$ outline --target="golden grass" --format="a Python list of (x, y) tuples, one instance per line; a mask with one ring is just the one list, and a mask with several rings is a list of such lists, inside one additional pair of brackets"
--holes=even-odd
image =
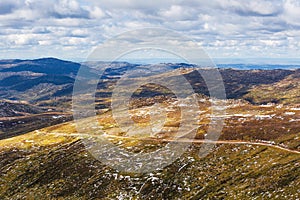
[(50, 134), (43, 132), (38, 131), (34, 131), (26, 134), (7, 139), (1, 140), (0, 141), (0, 150), (10, 149), (14, 148), (23, 149), (28, 149), (36, 147), (41, 147), (59, 144), (69, 142), (73, 140), (77, 140), (76, 138), (72, 137), (62, 136)]

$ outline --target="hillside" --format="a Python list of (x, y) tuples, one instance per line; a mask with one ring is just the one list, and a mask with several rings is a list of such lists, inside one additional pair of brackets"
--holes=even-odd
[(0, 139), (3, 139), (30, 132), (31, 131), (68, 121), (72, 119), (70, 113), (66, 113), (59, 109), (60, 108), (48, 107), (36, 106), (23, 102), (10, 101), (4, 100), (0, 100)]
[[(224, 85), (227, 98), (232, 99), (239, 99), (249, 92), (249, 91), (253, 86), (257, 86), (265, 84), (273, 84), (282, 80), (288, 76), (296, 72), (292, 70), (283, 70), (279, 69), (275, 70), (247, 70), (233, 69), (227, 68), (229, 69), (219, 69), (220, 74), (221, 74)], [(194, 70), (186, 70), (185, 75), (187, 79), (191, 84), (196, 92), (202, 94), (209, 95), (204, 79), (199, 75), (198, 71)], [(199, 72), (204, 71), (200, 67)]]
[(256, 86), (250, 89), (248, 94), (245, 95), (244, 98), (255, 104), (265, 104), (269, 102), (285, 104), (300, 104), (300, 70), (296, 70), (294, 74), (288, 76), (282, 80), (272, 84), (264, 84)]
[[(131, 199), (208, 199), (212, 198), (223, 199), (251, 199), (255, 198), (270, 199), (299, 199), (300, 172), (299, 167), (300, 159), (299, 155), (281, 151), (271, 148), (248, 145), (218, 145), (212, 153), (204, 158), (198, 158), (197, 153), (200, 145), (194, 145), (174, 163), (164, 169), (142, 175), (136, 174), (122, 174), (102, 164), (91, 156), (77, 139), (57, 137), (53, 138), (49, 137), (45, 138), (27, 135), (27, 138), (16, 138), (20, 141), (25, 141), (23, 146), (7, 148), (0, 153), (1, 163), (1, 184), (0, 195), (1, 199), (21, 199), (25, 198), (40, 199)], [(38, 141), (33, 143), (29, 140)], [(1, 143), (2, 147), (7, 144)], [(42, 147), (37, 144), (41, 143)]]
[(32, 103), (37, 101), (55, 99), (53, 98), (64, 96), (70, 96), (72, 89), (75, 77), (81, 64), (68, 61), (65, 61), (53, 58), (41, 58), (43, 59), (29, 60), (4, 60), (0, 62), (0, 90), (1, 88), (0, 97), (5, 99), (18, 100), (26, 100)]
[(24, 116), (32, 114), (37, 114), (43, 112), (43, 109), (42, 109), (38, 107), (23, 103), (18, 102), (14, 102), (10, 101), (0, 100), (0, 108), (1, 106), (0, 113), (0, 118), (5, 117), (9, 117)]
[[(261, 119), (272, 112), (273, 108), (267, 107), (258, 107), (238, 102), (229, 103), (228, 117), (223, 134), (233, 131), (237, 128), (232, 127), (232, 122), (252, 123), (256, 120), (256, 126), (250, 126), (240, 127), (230, 140), (221, 139), (208, 156), (203, 158), (198, 156), (202, 141), (198, 138), (183, 155), (170, 165), (162, 169), (143, 174), (120, 172), (98, 161), (88, 152), (81, 139), (87, 138), (96, 142), (98, 138), (105, 138), (121, 148), (130, 152), (148, 152), (165, 146), (166, 142), (154, 138), (118, 137), (124, 133), (119, 133), (111, 117), (111, 113), (107, 112), (97, 117), (100, 125), (108, 135), (106, 136), (89, 133), (78, 134), (72, 122), (62, 124), (46, 128), (13, 138), (0, 141), (0, 165), (2, 172), (0, 176), (0, 184), (4, 186), (0, 190), (0, 198), (5, 199), (42, 198), (47, 199), (162, 199), (283, 199), (300, 199), (299, 193), (300, 179), (300, 151), (299, 128), (296, 121), (294, 129), (292, 119), (299, 119), (300, 113), (288, 116), (290, 124), (283, 125), (292, 128), (288, 136), (284, 129), (275, 135), (264, 138), (275, 143), (262, 142), (260, 146), (250, 141), (259, 141), (254, 138), (250, 139), (252, 132), (263, 133), (266, 122), (278, 126), (272, 128), (276, 130), (284, 124), (287, 119), (277, 121), (293, 108), (278, 108), (276, 118)], [(199, 123), (200, 128), (198, 132), (199, 137), (203, 134), (209, 111), (205, 102), (201, 110), (208, 112), (201, 113), (202, 119)], [(137, 115), (136, 122), (144, 125), (146, 119), (138, 118), (139, 114), (148, 110), (148, 106), (133, 108), (130, 113)], [(165, 128), (171, 129), (177, 126), (173, 121), (168, 121)], [(82, 121), (86, 128), (93, 125), (90, 118)], [(169, 118), (176, 118), (176, 114), (170, 109)], [(226, 141), (241, 141), (241, 138), (245, 143), (226, 143)], [(262, 117), (260, 119), (255, 119), (250, 115)], [(297, 153), (288, 150), (297, 149)], [(250, 133), (246, 138), (244, 133)], [(276, 148), (278, 144), (281, 148)]]

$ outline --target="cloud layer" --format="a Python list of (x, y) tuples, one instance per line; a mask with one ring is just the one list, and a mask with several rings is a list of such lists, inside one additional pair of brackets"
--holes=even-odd
[(92, 50), (106, 39), (127, 31), (147, 27), (158, 27), (172, 29), (190, 37), (203, 46), (212, 57), (284, 57), (298, 57), (300, 52), (300, 1), (296, 0), (273, 1), (269, 0), (255, 0), (246, 2), (237, 0), (214, 0), (210, 1), (198, 0), (141, 1), (137, 0), (86, 0), (56, 0), (52, 1), (34, 0), (17, 1), (1, 0), (0, 5), (0, 44), (1, 58), (30, 58), (52, 56), (68, 59), (79, 59), (87, 57)]

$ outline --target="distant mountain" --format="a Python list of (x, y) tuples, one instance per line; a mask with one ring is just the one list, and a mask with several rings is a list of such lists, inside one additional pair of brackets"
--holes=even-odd
[(0, 60), (0, 65), (6, 65), (17, 64), (26, 60), (16, 59), (6, 59), (4, 60)]
[(71, 94), (73, 89), (74, 79), (81, 65), (81, 64), (73, 62), (61, 60), (54, 58), (40, 58), (42, 59), (28, 60), (0, 60), (0, 97), (5, 99), (34, 101), (42, 99), (45, 100), (54, 98), (58, 96), (67, 96)]
[[(73, 89), (74, 81), (80, 67), (83, 67), (85, 75), (92, 79), (98, 79), (100, 69), (106, 68), (101, 77), (103, 81), (99, 81), (98, 88), (102, 90), (95, 96), (102, 97), (110, 97), (112, 86), (125, 74), (132, 70), (130, 78), (137, 78), (142, 74), (147, 76), (151, 76), (158, 73), (168, 81), (173, 76), (169, 72), (173, 70), (177, 70), (188, 69), (184, 76), (190, 82), (196, 93), (200, 93), (205, 95), (209, 95), (209, 93), (204, 80), (198, 72), (195, 65), (180, 63), (166, 63), (147, 65), (141, 65), (124, 62), (87, 62), (83, 64), (51, 58), (43, 58), (34, 60), (0, 60), (0, 98), (15, 100), (26, 100), (32, 102), (52, 100), (58, 97), (68, 98), (70, 102)], [(284, 69), (262, 70), (253, 65), (234, 64), (232, 65), (226, 65), (219, 69), (225, 86), (227, 98), (234, 99), (243, 98), (255, 103), (252, 97), (246, 95), (250, 92), (253, 92), (253, 87), (258, 87), (261, 85), (275, 84), (296, 73), (296, 70)], [(159, 88), (154, 90), (143, 86), (143, 91), (139, 91), (139, 95), (134, 97), (153, 96), (162, 95)], [(266, 101), (274, 101), (267, 98)], [(247, 69), (247, 67), (254, 68), (256, 69)], [(275, 64), (273, 67), (276, 68)]]
[[(18, 60), (4, 61), (0, 61), (0, 72), (17, 72), (28, 71), (37, 73), (41, 73), (55, 75), (76, 75), (80, 67), (80, 65), (81, 64), (68, 61), (65, 61), (54, 58), (41, 58), (43, 59), (29, 60)], [(1, 66), (2, 64), (2, 68), (1, 70)]]
[(254, 86), (265, 84), (273, 84), (277, 82), (282, 80), (295, 72), (291, 70), (283, 70), (279, 69), (275, 70), (239, 70), (225, 69), (221, 69), (220, 72), (223, 78), (227, 96), (227, 98), (234, 99), (238, 99), (244, 97), (242, 96), (248, 93), (250, 88)]
[(267, 70), (280, 69), (284, 69), (288, 70), (292, 69), (296, 69), (300, 68), (300, 65), (284, 64), (286, 65), (280, 64), (244, 64), (240, 63), (242, 64), (217, 64), (217, 67), (222, 68), (231, 68), (236, 69), (251, 70), (260, 69)]
[[(282, 80), (286, 77), (296, 72), (292, 70), (249, 70), (227, 69), (219, 69), (219, 71), (223, 79), (218, 81), (223, 81), (227, 98), (232, 99), (238, 99), (243, 98), (244, 95), (247, 94), (250, 89), (254, 86), (265, 84), (272, 84)], [(185, 78), (189, 81), (196, 93), (204, 94), (208, 96), (210, 95), (204, 79), (199, 73), (199, 72), (211, 69), (197, 69), (199, 70), (192, 69), (184, 73)]]

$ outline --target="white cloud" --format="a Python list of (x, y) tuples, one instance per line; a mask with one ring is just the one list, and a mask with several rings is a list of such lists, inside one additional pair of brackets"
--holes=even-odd
[(284, 2), (283, 11), (283, 18), (288, 24), (300, 26), (300, 20), (299, 22), (300, 16), (300, 2), (297, 0), (287, 0)]
[(160, 11), (160, 15), (166, 19), (166, 20), (171, 21), (177, 21), (190, 20), (194, 20), (198, 19), (198, 14), (194, 9), (190, 7), (186, 7), (178, 5), (173, 5), (167, 9)]
[(21, 5), (21, 2), (17, 0), (15, 1), (6, 0), (2, 0), (1, 2), (0, 0), (0, 15), (6, 14), (10, 14), (11, 13)]
[[(90, 52), (94, 46), (101, 43), (105, 39), (132, 29), (148, 27), (158, 27), (172, 29), (190, 37), (202, 44), (214, 56), (218, 57), (229, 56), (257, 56), (280, 55), (288, 57), (299, 53), (300, 29), (300, 2), (296, 0), (273, 1), (267, 0), (242, 1), (236, 0), (213, 0), (209, 1), (199, 0), (141, 1), (137, 0), (61, 0), (48, 1), (38, 0), (14, 1), (2, 0), (0, 4), (0, 42), (1, 56), (9, 54), (4, 50), (8, 48), (11, 55), (20, 55), (19, 49), (34, 53), (57, 56), (65, 55), (84, 56), (82, 52)], [(61, 51), (69, 51), (64, 54), (56, 53)], [(44, 50), (38, 51), (39, 48)], [(30, 54), (22, 52), (26, 55)], [(286, 50), (293, 49), (293, 51)]]
[(262, 16), (275, 15), (279, 13), (281, 9), (282, 5), (281, 1), (260, 0), (245, 1), (233, 0), (220, 0), (216, 1), (212, 1), (218, 4), (215, 5), (219, 5), (222, 9), (232, 12), (234, 12), (240, 15), (251, 16)]
[(105, 13), (100, 7), (96, 6), (97, 7), (87, 8), (90, 9), (90, 17), (93, 18), (99, 19), (105, 17), (106, 15)]
[(153, 10), (151, 11), (160, 9), (168, 7), (168, 6), (184, 2), (183, 0), (170, 0), (166, 1), (156, 0), (147, 1), (135, 0), (89, 0), (89, 2), (91, 2), (94, 4), (98, 5), (107, 9), (131, 9), (148, 10), (146, 11)]
[(13, 34), (8, 36), (7, 35), (7, 40), (8, 44), (13, 45), (21, 46), (22, 45), (32, 45), (37, 44), (36, 40), (35, 39), (36, 35), (32, 34)]

